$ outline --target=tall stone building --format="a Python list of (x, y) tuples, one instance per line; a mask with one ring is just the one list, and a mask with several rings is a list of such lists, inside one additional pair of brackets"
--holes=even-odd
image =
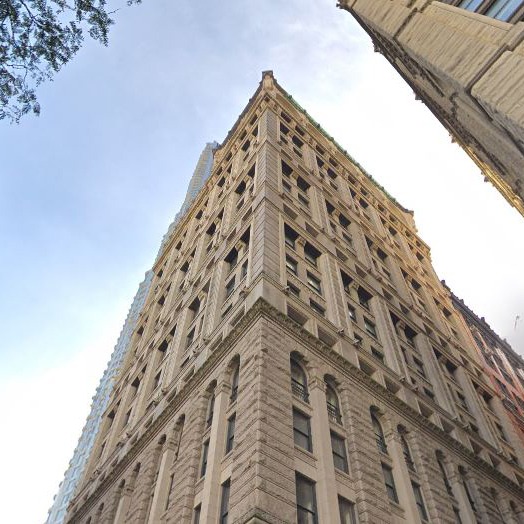
[[(81, 486), (69, 508), (67, 522), (85, 524), (164, 523), (322, 523), (523, 523), (524, 495), (520, 483), (524, 459), (524, 448), (481, 365), (471, 338), (431, 265), (429, 247), (418, 237), (412, 215), (382, 189), (266, 72), (260, 85), (221, 146), (215, 152), (212, 174), (154, 263), (154, 280), (109, 404)], [(497, 423), (505, 429), (505, 441), (497, 430)]]
[[(89, 414), (63, 480), (60, 484), (58, 493), (54, 497), (53, 504), (48, 513), (46, 524), (62, 524), (65, 518), (67, 507), (74, 494), (79, 482), (82, 477), (86, 463), (101, 425), (103, 416), (111, 397), (116, 378), (129, 348), (132, 336), (136, 326), (137, 320), (146, 300), (154, 275), (153, 271), (149, 269), (146, 273), (143, 281), (140, 285), (132, 303), (125, 322), (116, 345), (95, 393)], [(158, 253), (157, 258), (162, 254), (165, 243), (169, 241), (179, 221), (184, 217), (198, 193), (211, 174), (213, 162), (213, 151), (218, 145), (215, 141), (206, 145), (200, 156), (190, 181), (184, 202), (164, 236)]]
[(376, 50), (383, 54), (415, 92), (474, 161), (484, 175), (520, 213), (524, 214), (524, 86), (524, 1), (520, 0), (339, 0), (339, 6), (352, 14), (372, 39)]

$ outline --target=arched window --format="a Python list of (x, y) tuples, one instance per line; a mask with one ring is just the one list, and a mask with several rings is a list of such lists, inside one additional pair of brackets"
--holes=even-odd
[(501, 508), (498, 494), (496, 490), (492, 488), (491, 488), (490, 492), (498, 515), (501, 519), (503, 521), (504, 519), (503, 512)]
[(211, 395), (208, 403), (208, 407), (206, 421), (206, 426), (208, 429), (211, 425), (213, 420), (214, 410), (215, 399), (215, 395), (214, 390)]
[(415, 467), (414, 463), (408, 443), (405, 435), (407, 430), (401, 426), (399, 426), (398, 429), (400, 440), (401, 445), (405, 461), (407, 466), (411, 471), (415, 471)]
[(370, 415), (371, 413), (371, 419), (377, 445), (380, 452), (387, 454), (388, 452), (386, 443), (385, 438), (382, 427), (375, 411), (371, 409)]
[(329, 384), (326, 384), (326, 399), (328, 415), (329, 419), (335, 423), (342, 424), (342, 421), (340, 409), (338, 396), (333, 386)]
[(467, 498), (474, 513), (476, 514), (477, 511), (476, 504), (472, 490), (467, 477), (467, 473), (465, 469), (461, 466), (458, 467), (460, 476)]
[(437, 449), (436, 454), (437, 462), (447, 491), (449, 495), (453, 496), (453, 492), (451, 486), (446, 469), (445, 463), (445, 459), (443, 453)]
[(230, 402), (232, 403), (236, 401), (238, 393), (239, 373), (239, 366), (237, 365), (234, 370), (232, 376), (231, 385), (231, 389)]
[(291, 369), (291, 381), (292, 391), (295, 396), (308, 403), (309, 401), (309, 397), (307, 385), (307, 378), (305, 373), (303, 369), (299, 363), (292, 358), (290, 363)]

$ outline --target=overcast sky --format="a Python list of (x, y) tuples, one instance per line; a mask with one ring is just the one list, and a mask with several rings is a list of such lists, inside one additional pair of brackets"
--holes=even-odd
[[(187, 182), (206, 141), (222, 141), (258, 85), (263, 70), (272, 69), (279, 83), (403, 205), (414, 210), (420, 235), (432, 248), (433, 262), (440, 277), (521, 354), (524, 350), (524, 281), (522, 274), (524, 247), (524, 220), (483, 178), (475, 166), (381, 56), (374, 53), (369, 38), (346, 12), (335, 9), (335, 0), (244, 1), (145, 0), (141, 6), (119, 10), (108, 49), (89, 41), (68, 66), (38, 92), (43, 112), (39, 118), (26, 117), (18, 127), (0, 122), (0, 278), (2, 327), (0, 381), (0, 409), (4, 419), (0, 440), (2, 455), (2, 521), (15, 524), (43, 523), (88, 414), (90, 401), (114, 345), (139, 282), (153, 261), (162, 236), (182, 202)], [(514, 327), (516, 314), (523, 317), (519, 328)]]

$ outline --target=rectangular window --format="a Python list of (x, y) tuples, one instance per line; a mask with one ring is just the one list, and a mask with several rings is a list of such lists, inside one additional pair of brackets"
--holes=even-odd
[(298, 264), (295, 260), (288, 256), (286, 256), (286, 267), (289, 272), (295, 275), (299, 274), (298, 273)]
[(156, 390), (160, 384), (161, 380), (161, 371), (160, 371), (155, 375), (153, 383), (153, 390)]
[(297, 514), (297, 524), (318, 524), (315, 489), (315, 483), (303, 476), (296, 474), (296, 492)]
[(131, 410), (132, 412), (131, 408), (130, 411), (129, 409), (125, 415), (123, 423), (124, 428), (127, 424), (128, 424), (131, 417)]
[(307, 282), (310, 288), (311, 288), (319, 294), (323, 293), (322, 292), (321, 286), (321, 282), (319, 279), (309, 272), (307, 272)]
[(313, 266), (317, 267), (317, 261), (321, 254), (317, 249), (310, 244), (306, 242), (304, 249), (304, 254), (306, 261), (313, 265)]
[(310, 186), (303, 178), (299, 176), (296, 181), (298, 189), (304, 193), (308, 194), (307, 193), (310, 187)]
[(347, 233), (343, 233), (342, 235), (344, 239), (350, 248), (353, 248), (353, 241), (352, 237), (348, 234)]
[(208, 440), (203, 444), (202, 451), (202, 456), (201, 467), (200, 476), (204, 478), (206, 471), (207, 467), (207, 463), (209, 447), (209, 440)]
[(166, 511), (168, 509), (170, 501), (170, 495), (173, 487), (174, 481), (174, 474), (171, 474), (169, 478), (169, 488), (168, 486), (166, 501), (164, 507), (164, 511)]
[(340, 214), (339, 215), (339, 223), (343, 228), (347, 230), (351, 223), (344, 215)]
[(188, 334), (186, 340), (186, 348), (190, 347), (193, 343), (195, 335), (195, 326)]
[(369, 310), (370, 306), (369, 302), (373, 296), (366, 290), (364, 288), (360, 287), (359, 287), (357, 292), (358, 296), (359, 302), (364, 308)]
[(351, 320), (355, 322), (357, 322), (356, 312), (354, 308), (350, 305), (348, 303), (348, 312)]
[(508, 440), (506, 436), (503, 428), (499, 423), (495, 423), (495, 425), (498, 431), (500, 438), (506, 442), (508, 442)]
[(394, 480), (392, 468), (382, 463), (382, 468), (385, 486), (389, 499), (396, 503), (399, 502)]
[(339, 496), (338, 499), (340, 516), (340, 520), (341, 524), (357, 524), (355, 512), (355, 505), (344, 498)]
[(229, 479), (222, 484), (221, 502), (220, 519), (220, 524), (227, 524), (228, 522), (229, 507), (230, 485), (230, 481)]
[(521, 0), (496, 0), (491, 6), (486, 13), (486, 15), (502, 21), (508, 21), (513, 15), (521, 5)]
[(298, 446), (312, 453), (312, 442), (310, 422), (310, 418), (297, 410), (293, 409), (293, 421), (294, 443)]
[(317, 313), (322, 316), (325, 316), (325, 309), (319, 304), (312, 300), (310, 300), (310, 307)]
[(421, 376), (426, 377), (426, 375), (423, 362), (415, 357), (413, 357), (413, 363), (417, 371)]
[(364, 325), (366, 332), (374, 338), (376, 339), (377, 338), (377, 334), (375, 325), (371, 321), (364, 317)]
[(238, 261), (238, 250), (234, 247), (230, 252), (225, 259), (225, 260), (229, 265), (229, 270), (231, 270), (237, 265)]
[(384, 362), (385, 356), (384, 358), (384, 354), (375, 348), (373, 347), (371, 347), (371, 352), (373, 356), (382, 362)]
[(465, 9), (470, 11), (474, 11), (482, 4), (483, 0), (463, 0), (459, 5), (459, 7), (461, 7)]
[(235, 283), (236, 279), (234, 276), (226, 285), (226, 299), (230, 297), (234, 291), (236, 282)]
[(299, 201), (306, 207), (309, 207), (309, 199), (301, 193), (299, 193), (298, 196)]
[(243, 279), (247, 276), (248, 268), (248, 263), (247, 261), (242, 265), (241, 270), (241, 274), (240, 276), (241, 280)]
[(349, 472), (345, 443), (345, 441), (343, 438), (332, 432), (331, 433), (331, 440), (333, 459), (334, 464), (335, 468), (349, 474)]
[(291, 283), (289, 282), (287, 282), (287, 287), (289, 288), (289, 292), (295, 296), (298, 297), (300, 297), (300, 289)]
[(285, 241), (286, 245), (293, 249), (295, 249), (296, 245), (296, 240), (298, 239), (299, 235), (291, 227), (286, 224), (284, 225)]
[(201, 505), (198, 505), (198, 506), (194, 508), (194, 515), (193, 524), (200, 524)]
[(236, 422), (236, 414), (233, 414), (228, 420), (227, 432), (226, 449), (225, 451), (227, 455), (233, 449), (234, 445), (235, 428)]
[(413, 482), (412, 481), (412, 486), (416, 503), (420, 516), (423, 521), (427, 521), (428, 517), (423, 498), (421, 489), (419, 485)]
[(460, 404), (465, 410), (469, 410), (469, 409), (465, 396), (461, 393), (457, 391), (456, 390), (456, 395)]

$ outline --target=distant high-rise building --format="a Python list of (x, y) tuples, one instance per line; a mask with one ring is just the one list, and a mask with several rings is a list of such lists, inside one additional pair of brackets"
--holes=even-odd
[(524, 84), (524, 0), (456, 0), (440, 1), (432, 0), (416, 1), (396, 0), (339, 0), (339, 6), (352, 14), (372, 39), (376, 50), (383, 54), (413, 89), (417, 97), (422, 100), (479, 167), (484, 175), (520, 213), (524, 214)]
[[(130, 309), (123, 328), (106, 369), (101, 379), (92, 403), (89, 415), (74, 453), (49, 513), (46, 524), (61, 524), (64, 520), (67, 507), (83, 474), (86, 461), (90, 453), (102, 420), (102, 415), (106, 409), (114, 386), (115, 380), (126, 353), (139, 316), (150, 288), (154, 273), (150, 269), (145, 275), (144, 281), (140, 285)], [(164, 243), (168, 241), (177, 224), (188, 210), (192, 202), (210, 175), (213, 162), (213, 151), (219, 144), (215, 143), (207, 143), (201, 154), (194, 172), (189, 184), (185, 199), (181, 208), (168, 230), (162, 241), (158, 257), (163, 249)]]
[(429, 247), (418, 237), (412, 214), (394, 200), (281, 88), (270, 72), (265, 72), (261, 84), (222, 144), (215, 150), (212, 174), (166, 242), (153, 268), (154, 279), (108, 405), (82, 483), (68, 510), (68, 523), (285, 524), (376, 524), (453, 523), (518, 524), (524, 517), (523, 471), (524, 449), (514, 430), (501, 435), (496, 424), (511, 429), (508, 417), (483, 369), (473, 339), (432, 267)]
[(152, 271), (148, 271), (135, 296), (116, 345), (93, 398), (90, 412), (75, 450), (48, 515), (46, 524), (61, 524), (64, 520), (68, 504), (71, 499), (82, 476), (86, 462), (89, 456), (99, 429), (103, 414), (107, 407), (117, 374), (128, 348), (139, 314), (142, 309), (150, 287), (153, 275)]

